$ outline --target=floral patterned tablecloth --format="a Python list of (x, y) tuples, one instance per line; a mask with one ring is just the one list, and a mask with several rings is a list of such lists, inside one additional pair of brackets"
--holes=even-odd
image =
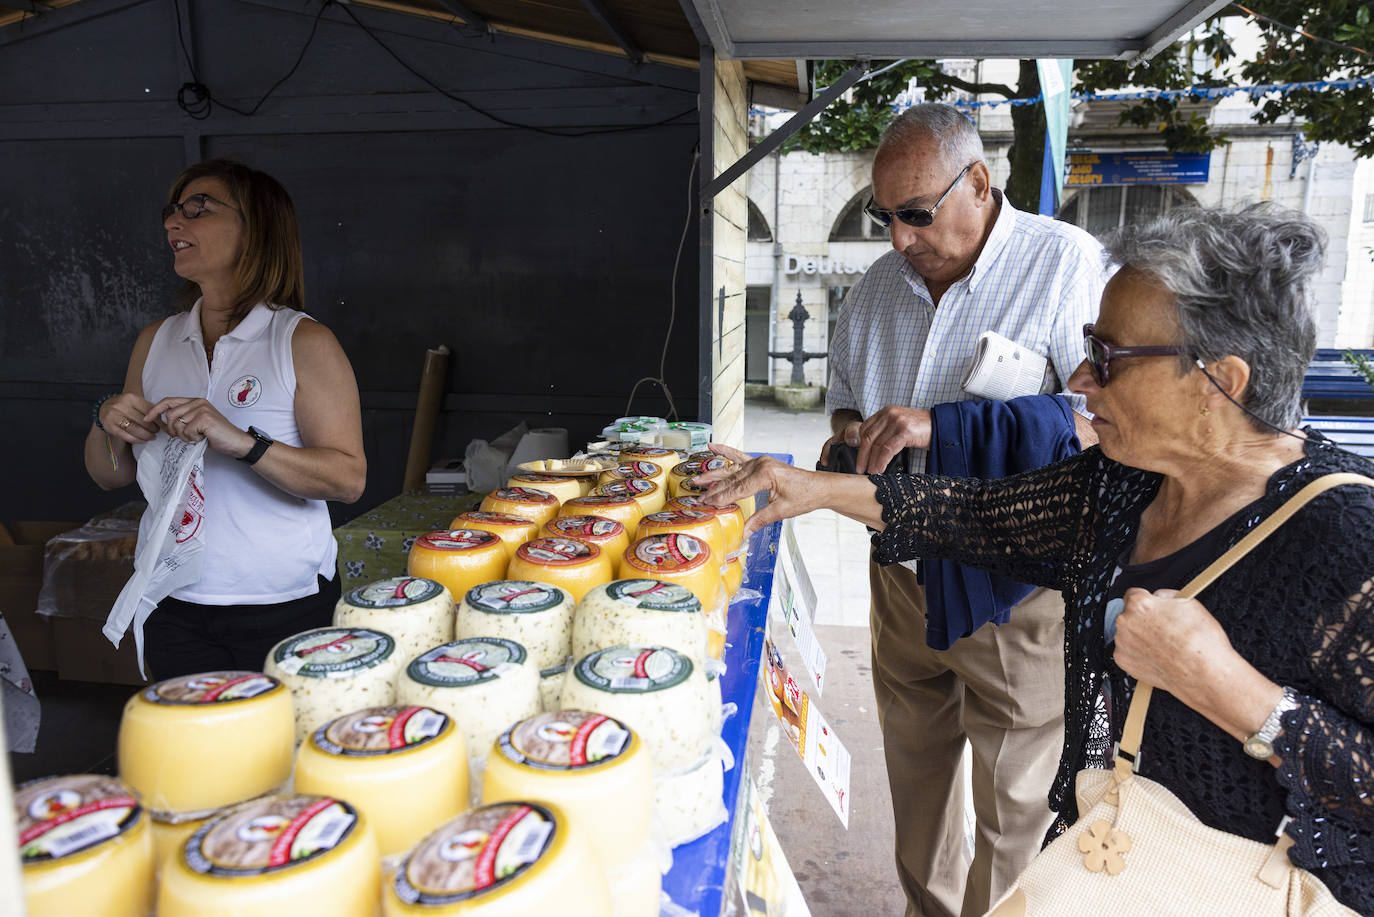
[(449, 528), (454, 516), (478, 506), (483, 495), (477, 492), (456, 496), (442, 496), (414, 491), (402, 494), (357, 517), (334, 530), (339, 546), (337, 563), (343, 592), (382, 579), (406, 574), (407, 554), (415, 538), (429, 532)]

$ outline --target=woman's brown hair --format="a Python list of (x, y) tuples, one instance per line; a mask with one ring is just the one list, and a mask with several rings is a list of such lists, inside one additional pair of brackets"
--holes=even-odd
[[(303, 262), (298, 225), (291, 198), (281, 184), (268, 174), (232, 160), (212, 158), (190, 166), (177, 177), (170, 190), (168, 203), (178, 203), (187, 185), (200, 178), (215, 178), (224, 183), (232, 199), (226, 202), (238, 208), (243, 222), (242, 248), (235, 270), (235, 294), (229, 322), (231, 329), (261, 301), (274, 308), (287, 307), (301, 310), (304, 304)], [(200, 294), (197, 284), (188, 283), (182, 294), (184, 305), (189, 305)]]

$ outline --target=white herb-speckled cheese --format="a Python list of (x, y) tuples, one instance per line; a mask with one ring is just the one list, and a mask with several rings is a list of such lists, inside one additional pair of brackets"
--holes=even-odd
[(539, 686), (541, 711), (546, 712), (555, 711), (561, 708), (561, 695), (568, 664), (564, 664), (541, 670)]
[(565, 663), (570, 652), (575, 600), (567, 590), (555, 585), (529, 580), (500, 580), (475, 586), (462, 599), (457, 618), (456, 636), (460, 639), (479, 637), (499, 637), (519, 643), (529, 655), (532, 667), (541, 670)]
[(397, 651), (403, 659), (408, 660), (433, 647), (454, 640), (454, 598), (444, 586), (436, 580), (408, 576), (385, 579), (351, 591), (340, 599), (335, 608), (333, 623), (339, 627), (364, 627), (384, 631), (397, 642)]
[(309, 630), (280, 641), (269, 653), (265, 665), (265, 672), (290, 687), (295, 715), (297, 742), (303, 741), (319, 727), (343, 714), (367, 707), (393, 703), (397, 677), (405, 663), (390, 635), (381, 631), (359, 627), (328, 627)]
[(709, 645), (707, 620), (699, 599), (687, 587), (648, 579), (622, 579), (592, 589), (577, 606), (572, 627), (572, 651), (574, 658), (579, 659), (598, 649), (618, 645), (666, 646), (686, 654), (700, 665), (707, 657)]
[(686, 769), (670, 774), (660, 774), (655, 781), (655, 810), (668, 843), (675, 846), (694, 840), (719, 823), (726, 815), (723, 799), (723, 764), (714, 751)]
[(607, 868), (607, 879), (613, 906), (612, 917), (659, 917), (661, 910), (662, 873), (660, 865), (663, 854), (658, 841), (650, 840), (643, 844), (635, 857), (617, 866)]

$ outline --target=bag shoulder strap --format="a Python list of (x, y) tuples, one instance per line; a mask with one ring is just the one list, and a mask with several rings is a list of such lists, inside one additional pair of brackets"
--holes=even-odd
[[(1350, 484), (1359, 484), (1374, 487), (1374, 478), (1352, 473), (1332, 473), (1320, 477), (1308, 483), (1254, 529), (1206, 568), (1180, 590), (1179, 595), (1185, 598), (1193, 598), (1278, 528), (1307, 503), (1320, 494), (1335, 487)], [(1126, 779), (1136, 767), (1147, 712), (1154, 686), (1138, 681), (1127, 715), (1114, 767), (1119, 778)]]

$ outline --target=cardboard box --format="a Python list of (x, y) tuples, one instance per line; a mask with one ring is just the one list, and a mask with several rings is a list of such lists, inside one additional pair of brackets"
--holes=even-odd
[(14, 543), (0, 545), (0, 609), (28, 668), (32, 670), (56, 670), (58, 666), (54, 636), (49, 619), (36, 613), (43, 580), (45, 544), (48, 540), (64, 532), (80, 527), (81, 522), (42, 522), (26, 521), (8, 523), (5, 527)]
[(450, 459), (441, 461), (429, 470), (426, 475), (426, 490), (429, 495), (460, 495), (468, 493), (468, 481), (464, 462), (460, 459)]
[(56, 647), (57, 667), (60, 678), (71, 680), (132, 685), (142, 685), (147, 682), (138, 672), (134, 636), (127, 633), (117, 651), (101, 631), (103, 622), (77, 617), (53, 617), (51, 621)]

